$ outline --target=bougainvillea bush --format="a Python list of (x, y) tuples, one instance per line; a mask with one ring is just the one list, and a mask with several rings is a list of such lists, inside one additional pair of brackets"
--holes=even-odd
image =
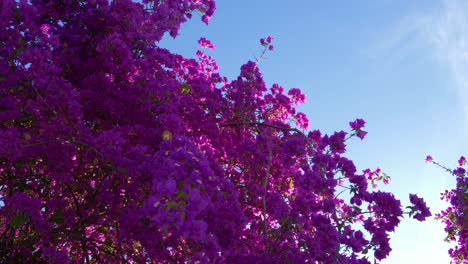
[[(287, 91), (278, 84), (266, 87), (257, 62), (250, 61), (241, 66), (239, 76), (231, 81), (219, 74), (215, 60), (204, 51), (215, 46), (203, 37), (199, 42), (202, 48), (194, 58), (185, 58), (159, 46), (162, 37), (176, 37), (181, 24), (197, 13), (206, 24), (216, 8), (212, 0), (133, 1), (125, 0), (69, 0), (57, 1), (35, 0), (1, 0), (0, 5), (0, 172), (0, 263), (341, 263), (368, 263), (386, 258), (390, 252), (389, 233), (395, 230), (403, 214), (402, 206), (393, 194), (374, 189), (378, 181), (388, 181), (388, 177), (377, 169), (358, 172), (352, 161), (345, 157), (346, 139), (365, 137), (364, 120), (351, 121), (349, 133), (340, 131), (327, 136), (318, 130), (308, 131), (309, 122), (305, 114), (296, 111), (295, 106), (305, 101), (305, 96), (297, 87)], [(422, 222), (430, 213), (423, 200), (411, 194), (410, 215)], [(265, 53), (273, 50), (272, 36), (260, 40)]]
[(445, 190), (441, 195), (441, 200), (444, 200), (450, 203), (450, 206), (436, 215), (436, 219), (440, 220), (445, 226), (444, 230), (447, 234), (446, 241), (453, 244), (453, 248), (449, 249), (449, 255), (452, 259), (452, 262), (456, 264), (464, 264), (468, 263), (468, 177), (466, 169), (467, 161), (465, 157), (461, 156), (458, 161), (458, 167), (452, 170), (436, 161), (430, 156), (426, 156), (426, 162), (432, 163), (445, 170), (452, 175), (456, 177), (456, 185), (454, 189), (450, 190)]

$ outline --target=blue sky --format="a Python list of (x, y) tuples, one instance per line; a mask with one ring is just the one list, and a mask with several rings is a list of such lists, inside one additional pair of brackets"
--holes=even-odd
[[(214, 42), (218, 48), (210, 53), (218, 62), (221, 74), (233, 78), (239, 73), (239, 66), (260, 53), (259, 38), (268, 35), (273, 35), (276, 51), (267, 55), (268, 59), (261, 63), (260, 67), (267, 84), (277, 83), (286, 88), (300, 87), (308, 96), (306, 105), (299, 108), (308, 115), (312, 129), (318, 128), (326, 132), (348, 129), (348, 122), (360, 117), (366, 120), (369, 133), (364, 141), (352, 140), (348, 147), (348, 157), (352, 158), (360, 169), (380, 167), (392, 177), (391, 183), (381, 189), (393, 192), (404, 204), (408, 204), (408, 193), (417, 193), (426, 199), (434, 213), (446, 207), (439, 199), (439, 193), (453, 186), (455, 181), (447, 174), (424, 161), (425, 155), (432, 154), (435, 159), (448, 166), (455, 166), (460, 155), (467, 154), (468, 106), (468, 5), (467, 1), (399, 0), (314, 1), (300, 0), (294, 1), (239, 0), (217, 2), (217, 11), (207, 27), (196, 19), (185, 24), (176, 40), (163, 40), (163, 45), (185, 56), (193, 57), (198, 47), (196, 42), (202, 36)], [(392, 237), (390, 257), (382, 263), (450, 263), (447, 252), (449, 245), (444, 242), (443, 225), (434, 221), (420, 223), (415, 220), (404, 219)]]

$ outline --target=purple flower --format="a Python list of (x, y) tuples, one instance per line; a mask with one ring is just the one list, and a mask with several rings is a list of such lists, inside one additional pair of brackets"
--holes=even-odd
[(268, 36), (265, 38), (261, 38), (260, 41), (261, 45), (267, 47), (267, 45), (269, 50), (274, 50), (274, 47), (271, 45), (270, 45), (273, 39), (273, 37), (272, 36)]
[(297, 105), (304, 103), (306, 99), (306, 95), (303, 94), (300, 89), (296, 88), (292, 88), (292, 89), (288, 91), (288, 95), (290, 96), (293, 103)]
[(426, 162), (432, 162), (433, 161), (433, 157), (431, 155), (427, 155), (425, 159)]
[(356, 136), (360, 138), (362, 140), (367, 134), (367, 132), (362, 130), (366, 122), (362, 119), (360, 118), (356, 119), (356, 120), (349, 123), (350, 127), (356, 132)]
[(463, 176), (466, 172), (466, 170), (464, 168), (460, 167), (456, 168), (454, 171), (453, 169), (453, 174), (457, 176)]
[(340, 153), (344, 153), (346, 145), (345, 144), (345, 138), (347, 133), (343, 131), (339, 131), (341, 132), (336, 132), (331, 136), (330, 137), (330, 148), (333, 152)]
[(466, 157), (462, 156), (461, 156), (458, 161), (459, 165), (460, 166), (464, 166), (464, 165), (466, 162)]
[(416, 195), (417, 194), (411, 194), (409, 195), (410, 201), (413, 205), (411, 208), (410, 216), (414, 214), (413, 218), (418, 220), (422, 222), (423, 221), (428, 217), (432, 215), (424, 200)]
[(213, 51), (216, 47), (215, 45), (205, 38), (203, 37), (198, 40), (198, 43), (202, 48), (207, 49), (213, 49)]
[(295, 117), (296, 119), (296, 123), (300, 128), (304, 130), (308, 129), (309, 125), (309, 121), (307, 117), (304, 113), (300, 112), (298, 113), (297, 113)]
[(357, 119), (356, 120), (349, 123), (351, 128), (354, 130), (361, 130), (364, 126), (366, 122), (363, 119), (359, 118)]

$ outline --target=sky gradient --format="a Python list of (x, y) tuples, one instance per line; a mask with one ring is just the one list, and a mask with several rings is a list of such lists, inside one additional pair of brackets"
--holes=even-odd
[[(318, 129), (329, 133), (339, 130), (349, 131), (348, 122), (358, 118), (365, 118), (368, 134), (364, 141), (353, 139), (348, 146), (347, 156), (361, 169), (379, 167), (392, 177), (390, 184), (380, 189), (394, 193), (405, 205), (409, 204), (408, 193), (416, 193), (425, 198), (433, 214), (448, 206), (439, 200), (440, 192), (453, 187), (455, 182), (451, 176), (432, 165), (423, 162), (429, 153), (438, 161), (450, 167), (456, 166), (456, 162), (461, 155), (467, 155), (468, 101), (468, 6), (466, 1), (414, 1), (392, 0), (368, 1), (327, 1), (323, 3), (303, 0), (290, 2), (257, 0), (253, 1), (217, 1), (217, 11), (207, 27), (197, 17), (183, 26), (176, 40), (165, 39), (162, 45), (187, 57), (195, 57), (198, 39), (203, 36), (216, 44), (216, 50), (207, 52), (217, 60), (222, 75), (232, 79), (238, 75), (240, 66), (248, 60), (254, 60), (260, 53), (259, 38), (269, 35), (273, 35), (276, 51), (267, 54), (267, 59), (261, 62), (260, 69), (268, 85), (277, 83), (288, 89), (297, 87), (307, 94), (307, 103), (299, 108), (308, 115), (311, 129)], [(405, 218), (392, 236), (390, 257), (381, 263), (391, 264), (408, 263), (449, 263), (448, 244), (444, 242), (443, 225), (432, 220), (423, 223)]]

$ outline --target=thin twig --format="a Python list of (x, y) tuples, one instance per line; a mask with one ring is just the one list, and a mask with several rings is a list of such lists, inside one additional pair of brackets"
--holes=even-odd
[(120, 255), (122, 259), (122, 264), (126, 264), (128, 262), (125, 259), (124, 254), (122, 249), (122, 245), (120, 239), (119, 225), (120, 224), (116, 223), (116, 231), (118, 247)]
[(221, 124), (220, 127), (235, 126), (255, 126), (253, 125), (264, 126), (274, 128), (282, 130), (293, 131), (298, 133), (303, 136), (311, 152), (312, 157), (313, 156), (315, 151), (314, 150), (312, 142), (309, 139), (305, 133), (298, 129), (297, 128), (285, 127), (280, 126), (272, 124), (257, 122), (233, 122), (235, 123), (231, 123)]
[(268, 164), (265, 175), (263, 186), (264, 190), (263, 199), (263, 210), (262, 215), (263, 213), (264, 229), (264, 237), (265, 249), (267, 248), (268, 236), (268, 232), (267, 234), (268, 228), (268, 222), (266, 216), (266, 197), (268, 189), (268, 179), (270, 175), (271, 164), (272, 160), (272, 152), (270, 148), (269, 150), (269, 157)]

